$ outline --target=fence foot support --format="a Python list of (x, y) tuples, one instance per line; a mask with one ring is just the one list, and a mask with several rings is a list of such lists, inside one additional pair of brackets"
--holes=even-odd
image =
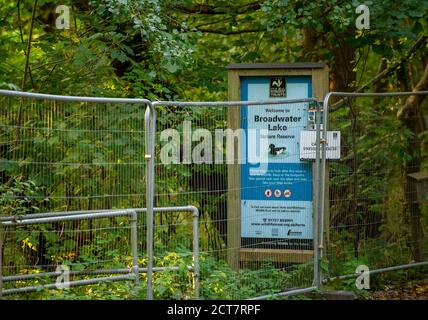
[(321, 292), (322, 296), (326, 298), (328, 300), (357, 300), (358, 298), (354, 293), (350, 291), (341, 290), (339, 291), (327, 291)]

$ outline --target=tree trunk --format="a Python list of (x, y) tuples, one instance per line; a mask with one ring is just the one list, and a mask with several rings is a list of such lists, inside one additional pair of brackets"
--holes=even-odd
[[(379, 82), (375, 84), (374, 89), (375, 92), (385, 92), (387, 88), (388, 82), (387, 80), (383, 81), (379, 81)], [(387, 59), (385, 58), (381, 58), (381, 60), (379, 64), (378, 69), (376, 74), (378, 75), (385, 71), (387, 68)], [(375, 97), (373, 101), (375, 108), (377, 108), (378, 104), (380, 104), (383, 99), (382, 97)]]
[(333, 44), (332, 48), (330, 49), (334, 56), (334, 61), (331, 67), (331, 91), (339, 91), (352, 92), (355, 85), (356, 75), (353, 69), (353, 64), (355, 60), (355, 49), (347, 44), (343, 41)]
[[(421, 216), (421, 209), (417, 201), (416, 188), (416, 183), (407, 175), (420, 171), (422, 159), (421, 156), (421, 143), (419, 134), (425, 131), (426, 127), (421, 106), (425, 96), (409, 96), (406, 100), (405, 104), (399, 111), (397, 115), (398, 118), (406, 128), (410, 130), (413, 134), (407, 148), (410, 159), (404, 161), (403, 168), (404, 182), (403, 189), (405, 194), (404, 213), (410, 219), (411, 231), (410, 241), (414, 261), (422, 261), (422, 239)], [(428, 64), (426, 64), (424, 72), (421, 78), (413, 90), (413, 92), (428, 90)]]
[(303, 43), (303, 56), (306, 60), (311, 61), (316, 61), (320, 60), (320, 58), (316, 49), (317, 47), (318, 40), (320, 39), (320, 35), (317, 33), (315, 29), (308, 27), (302, 28), (302, 32), (304, 36)]

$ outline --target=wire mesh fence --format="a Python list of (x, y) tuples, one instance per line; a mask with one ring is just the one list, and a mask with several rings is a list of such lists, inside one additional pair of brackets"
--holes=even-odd
[[(48, 210), (83, 210), (104, 209), (118, 207), (144, 207), (145, 192), (144, 129), (144, 106), (140, 103), (129, 103), (78, 101), (40, 99), (32, 97), (0, 96), (1, 178), (5, 185), (24, 189), (8, 195), (7, 199), (16, 200), (15, 204), (22, 203), (26, 208), (26, 213), (31, 213), (35, 207), (42, 206)], [(38, 188), (33, 188), (24, 184), (30, 178)]]
[[(427, 237), (428, 213), (425, 199), (421, 199), (417, 189), (418, 182), (410, 176), (415, 173), (426, 172), (428, 163), (426, 153), (426, 119), (420, 111), (423, 106), (409, 106), (408, 95), (363, 94), (359, 97), (344, 93), (338, 95), (344, 99), (333, 101), (329, 117), (328, 130), (341, 130), (341, 161), (328, 161), (325, 186), (326, 207), (325, 254), (325, 278), (334, 277), (356, 273), (357, 266), (366, 265), (371, 270), (400, 266), (428, 260), (428, 241)], [(409, 107), (416, 108), (404, 116), (403, 111)]]
[[(300, 163), (300, 171), (309, 172), (309, 178), (291, 182), (282, 181), (272, 182), (279, 179), (271, 177), (270, 185), (274, 184), (281, 193), (275, 205), (268, 210), (273, 204), (265, 195), (268, 186), (260, 180), (245, 186), (240, 185), (239, 181), (230, 182), (231, 167), (248, 163), (250, 139), (239, 124), (234, 127), (230, 118), (231, 108), (240, 113), (246, 104), (169, 102), (156, 105), (157, 116), (155, 206), (192, 204), (200, 210), (199, 232), (202, 296), (206, 298), (220, 298), (237, 299), (248, 298), (291, 289), (312, 287), (313, 281), (313, 251), (312, 206), (310, 202), (302, 223), (305, 227), (300, 236), (294, 237), (284, 233), (293, 222), (293, 213), (300, 204), (288, 201), (283, 192), (288, 188), (303, 189), (311, 199), (313, 191), (312, 168), (312, 161), (300, 162), (299, 150), (292, 147), (285, 151), (278, 162), (284, 161)], [(304, 109), (307, 118), (296, 124), (290, 124), (276, 135), (299, 137), (301, 130), (315, 129), (314, 109), (309, 110), (309, 101), (285, 102), (280, 103), (271, 101), (248, 106), (254, 114), (263, 114), (266, 109)], [(257, 202), (258, 210), (250, 210), (238, 208), (240, 215), (230, 214), (230, 194), (243, 199), (250, 192), (259, 196), (261, 200)], [(248, 222), (248, 228), (268, 230), (269, 236), (241, 236), (241, 230), (247, 227), (241, 223)], [(266, 156), (265, 163), (276, 162), (267, 142), (266, 149), (261, 151), (259, 157)], [(165, 228), (166, 220), (162, 221), (157, 217), (154, 224), (156, 228)], [(239, 260), (237, 268), (231, 265), (230, 258), (235, 256)], [(176, 221), (171, 221), (167, 224), (175, 227)], [(293, 180), (290, 173), (288, 179)], [(271, 194), (273, 199), (278, 196)]]
[[(144, 113), (147, 100), (66, 97), (12, 92), (3, 92), (0, 96), (0, 203), (2, 216), (12, 216), (18, 219), (36, 213), (52, 211), (89, 211), (107, 209), (145, 206)], [(72, 280), (81, 271), (88, 273), (101, 269), (115, 269), (126, 268), (129, 255), (129, 224), (125, 224), (126, 217), (48, 223), (33, 225), (14, 225), (5, 227), (4, 236), (2, 270), (5, 277), (5, 290), (10, 290), (15, 276), (38, 273), (55, 273), (55, 268), (60, 264), (70, 265)], [(142, 249), (145, 245), (145, 221), (143, 212), (139, 220), (139, 242)], [(52, 280), (38, 277), (25, 282), (20, 279), (20, 286), (25, 286), (32, 282), (46, 283)], [(142, 257), (145, 251), (141, 250)]]
[[(317, 278), (320, 263), (325, 278), (355, 273), (356, 265), (366, 264), (371, 270), (427, 260), (427, 205), (418, 192), (423, 189), (426, 152), (425, 118), (418, 114), (401, 117), (396, 114), (406, 102), (402, 97), (379, 97), (347, 98), (342, 106), (331, 111), (327, 129), (341, 131), (341, 160), (328, 162), (327, 171), (308, 160), (301, 161), (301, 151), (294, 146), (270, 146), (269, 135), (273, 131), (285, 141), (292, 138), (298, 141), (301, 130), (316, 130), (313, 100), (252, 102), (186, 103), (181, 102), (151, 103), (145, 100), (59, 97), (23, 94), (0, 95), (0, 203), (2, 216), (12, 216), (17, 221), (31, 214), (35, 219), (39, 212), (60, 211), (69, 216), (81, 212), (90, 213), (135, 208), (137, 215), (137, 234), (138, 262), (141, 281), (137, 287), (153, 286), (154, 298), (188, 299), (195, 297), (206, 299), (225, 299), (266, 298), (271, 294), (310, 291), (318, 287)], [(72, 279), (77, 281), (103, 269), (116, 270), (108, 275), (129, 273), (132, 262), (129, 249), (131, 236), (127, 217), (101, 217), (96, 219), (46, 222), (42, 224), (6, 225), (3, 230), (2, 278), (4, 290), (18, 289), (36, 283), (46, 283), (43, 277), (28, 276), (37, 273), (56, 275), (55, 267), (64, 263), (72, 266)], [(287, 129), (271, 128), (266, 135), (266, 145), (261, 145), (261, 131), (252, 140), (242, 121), (233, 121), (232, 113), (244, 118), (276, 108), (283, 110), (296, 108), (304, 111), (304, 118), (297, 121), (283, 119)], [(146, 105), (156, 110), (155, 159), (147, 152), (146, 143), (151, 131), (144, 122)], [(248, 182), (250, 150), (256, 146), (262, 151), (253, 155), (259, 166), (266, 164), (268, 183), (256, 175)], [(286, 172), (268, 171), (272, 163), (293, 163), (299, 166)], [(149, 176), (148, 166), (155, 161), (154, 176)], [(150, 204), (150, 186), (154, 186), (154, 204)], [(295, 201), (291, 195), (299, 194), (308, 201)], [(149, 209), (154, 205), (152, 234)], [(134, 280), (124, 275), (120, 280)], [(255, 195), (257, 202), (248, 200)]]
[[(4, 284), (2, 293), (7, 294), (22, 293), (36, 291), (46, 287), (59, 288), (58, 278), (68, 286), (87, 282), (89, 278), (92, 283), (108, 280), (138, 280), (137, 215), (135, 211), (123, 211), (90, 213), (76, 212), (66, 215), (55, 213), (36, 214), (17, 217), (2, 217), (1, 225), (2, 247), (2, 279)], [(111, 275), (108, 277), (93, 279), (98, 275)], [(130, 276), (110, 276), (123, 273)]]
[(112, 267), (125, 268), (130, 257), (129, 225), (124, 223), (123, 218), (105, 218), (96, 220), (71, 222), (49, 223), (35, 226), (31, 225), (12, 225), (4, 227), (4, 243), (3, 276), (13, 275), (36, 266), (38, 271), (43, 270), (53, 271), (59, 264), (70, 263), (74, 269), (96, 269), (108, 265)]
[[(63, 274), (57, 268), (67, 266), (69, 286), (78, 286), (110, 281), (131, 280), (135, 282), (135, 272), (139, 271), (141, 280), (147, 281), (147, 274), (146, 208), (58, 212), (32, 214), (16, 217), (0, 217), (2, 224), (3, 271), (2, 278), (5, 284), (3, 293), (7, 295), (38, 291), (44, 288), (58, 289), (55, 280)], [(198, 298), (200, 292), (198, 226), (199, 213), (195, 206), (155, 208), (155, 216), (165, 222), (154, 227), (154, 274), (155, 293), (157, 298), (175, 298), (179, 299)], [(133, 298), (145, 298), (144, 283), (129, 286)]]

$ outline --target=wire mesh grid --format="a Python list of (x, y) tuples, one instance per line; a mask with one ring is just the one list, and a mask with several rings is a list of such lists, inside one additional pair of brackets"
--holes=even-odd
[[(144, 151), (143, 109), (136, 105), (93, 104), (84, 102), (76, 103), (20, 98), (2, 97), (2, 179), (11, 185), (2, 196), (3, 213), (13, 214), (19, 203), (20, 214), (36, 212), (38, 207), (54, 210), (84, 210), (144, 206)], [(272, 237), (240, 239), (238, 247), (228, 246), (228, 223), (241, 224), (241, 217), (229, 218), (227, 194), (231, 192), (245, 193), (247, 189), (265, 192), (265, 185), (256, 183), (232, 191), (228, 185), (227, 140), (217, 141), (216, 131), (228, 129), (226, 106), (169, 106), (159, 108), (158, 137), (166, 130), (176, 129), (179, 136), (178, 163), (164, 164), (161, 158), (165, 140), (158, 142), (156, 173), (156, 207), (193, 204), (200, 209), (199, 227), (201, 254), (201, 275), (203, 295), (214, 298), (216, 281), (210, 282), (213, 274), (225, 273), (230, 284), (218, 297), (244, 298), (292, 288), (310, 287), (312, 283), (312, 260), (295, 258), (312, 251), (311, 229), (306, 239), (281, 239), (277, 233)], [(354, 103), (344, 112), (332, 113), (330, 127), (342, 131), (342, 160), (329, 164), (329, 217), (327, 258), (331, 267), (328, 276), (342, 275), (349, 262), (365, 262), (373, 268), (413, 262), (415, 246), (409, 228), (409, 214), (399, 214), (405, 210), (413, 210), (416, 206), (402, 207), (408, 192), (414, 200), (416, 190), (404, 185), (406, 179), (397, 175), (401, 170), (407, 144), (402, 140), (412, 135), (402, 130), (394, 110), (402, 101), (397, 100), (383, 106), (383, 111), (368, 112)], [(4, 272), (6, 277), (14, 273), (51, 269), (61, 261), (69, 261), (76, 268), (95, 269), (117, 263), (120, 268), (130, 260), (116, 261), (111, 257), (127, 257), (122, 252), (128, 244), (108, 240), (124, 227), (111, 226), (111, 219), (94, 226), (91, 221), (55, 224), (33, 228), (21, 226), (19, 230), (5, 232)], [(184, 270), (192, 264), (193, 217), (189, 212), (161, 212), (155, 214), (154, 235), (155, 267), (181, 266)], [(143, 269), (145, 265), (146, 213), (140, 213), (138, 222), (140, 255)], [(269, 217), (265, 209), (244, 216), (250, 220), (264, 215), (263, 224), (285, 228), (287, 224), (276, 217)], [(301, 130), (314, 129), (309, 115), (305, 125), (288, 128), (287, 135), (297, 134)], [(231, 269), (227, 262), (231, 250), (240, 256), (239, 271)], [(422, 228), (426, 233), (426, 204), (419, 204)], [(232, 155), (233, 163), (245, 163), (247, 154), (239, 151)], [(20, 252), (22, 260), (11, 261), (7, 252)], [(201, 148), (200, 142), (209, 135), (212, 139), (208, 149)], [(190, 285), (189, 273), (175, 280)], [(264, 255), (265, 250), (279, 250), (279, 255)], [(300, 182), (312, 192), (312, 180)], [(422, 255), (426, 255), (426, 242), (421, 238)], [(312, 170), (310, 161), (304, 163), (308, 170)], [(304, 103), (287, 107), (308, 107)], [(161, 276), (154, 278), (156, 291), (156, 281), (163, 281)], [(312, 219), (309, 215), (307, 225), (311, 226)], [(413, 167), (408, 165), (407, 170), (414, 172)], [(184, 150), (187, 142), (191, 150)], [(299, 154), (287, 153), (291, 158)], [(266, 106), (250, 106), (256, 109)], [(423, 162), (417, 169), (423, 169)]]
[[(2, 182), (11, 185), (31, 179), (37, 186), (44, 186), (39, 190), (29, 190), (30, 194), (15, 193), (8, 195), (8, 199), (14, 199), (29, 204), (41, 205), (48, 210), (86, 210), (127, 207), (143, 207), (145, 198), (144, 127), (144, 107), (139, 104), (96, 103), (84, 102), (69, 102), (18, 97), (0, 96), (1, 115), (0, 122), (1, 151), (0, 165)], [(33, 212), (30, 205), (26, 213)]]
[[(239, 197), (247, 191), (266, 193), (266, 186), (257, 179), (247, 186), (232, 187), (230, 181), (230, 167), (248, 161), (247, 150), (241, 150), (241, 145), (252, 146), (240, 133), (228, 142), (228, 110), (244, 108), (218, 105), (170, 104), (158, 107), (155, 183), (155, 207), (193, 205), (201, 210), (198, 222), (202, 298), (247, 298), (297, 288), (310, 288), (313, 284), (313, 270), (312, 215), (306, 217), (306, 233), (300, 238), (280, 237), (280, 231), (288, 228), (286, 216), (291, 214), (285, 199), (280, 198), (282, 210), (273, 209), (266, 199), (260, 201), (259, 210), (230, 216), (230, 194)], [(144, 111), (142, 104), (80, 101), (45, 100), (40, 98), (0, 96), (0, 166), (2, 215), (17, 216), (43, 211), (94, 210), (118, 208), (145, 208)], [(404, 100), (398, 98), (378, 99), (365, 98), (360, 100), (347, 100), (347, 105), (331, 113), (329, 130), (341, 130), (341, 160), (330, 162), (325, 193), (328, 198), (325, 237), (327, 247), (324, 261), (328, 266), (326, 277), (352, 273), (356, 264), (367, 264), (371, 269), (409, 263), (427, 257), (427, 204), (419, 202), (416, 185), (407, 174), (426, 170), (426, 138), (424, 134), (415, 135), (396, 114)], [(50, 270), (60, 262), (68, 263), (77, 271), (113, 267), (129, 267), (129, 227), (124, 216), (106, 219), (51, 223), (44, 225), (7, 227), (4, 233), (3, 276), (7, 277)], [(187, 298), (191, 295), (192, 277), (188, 272), (194, 261), (194, 218), (187, 210), (171, 212), (155, 212), (154, 217), (154, 268), (171, 267), (163, 275), (157, 274), (153, 278), (156, 298)], [(141, 268), (147, 266), (146, 217), (144, 210), (138, 213), (138, 242)], [(309, 114), (302, 124), (288, 126), (286, 136), (296, 135), (302, 130), (314, 130), (314, 119), (306, 103), (289, 103), (276, 108), (306, 108)], [(241, 237), (243, 217), (269, 229), (270, 236), (256, 237)], [(293, 188), (301, 187), (312, 195), (314, 185), (311, 176), (294, 182)], [(161, 135), (169, 131), (177, 140), (165, 154), (165, 145), (170, 141)], [(409, 116), (407, 120), (425, 126), (425, 118)], [(299, 150), (288, 149), (286, 155), (289, 159), (299, 157)], [(312, 171), (312, 162), (301, 162), (303, 170)], [(415, 146), (419, 148), (418, 161), (410, 156)], [(236, 256), (239, 262), (237, 267), (230, 263), (230, 256)], [(253, 110), (266, 108), (266, 104), (247, 106)], [(287, 181), (277, 182), (279, 191), (287, 187)], [(173, 162), (165, 163), (163, 156), (172, 156)], [(227, 143), (233, 146), (231, 155)]]
[[(0, 95), (0, 196), (1, 215), (20, 217), (39, 212), (91, 210), (145, 206), (144, 115), (145, 105), (139, 102), (129, 103), (110, 101), (84, 101), (35, 97)], [(129, 223), (126, 217), (7, 227), (4, 234), (3, 275), (7, 277), (29, 273), (54, 272), (57, 265), (63, 263), (70, 265), (73, 271), (91, 271), (102, 268), (127, 268), (129, 253)], [(145, 240), (143, 231), (140, 237), (141, 248)], [(6, 290), (11, 283), (6, 281)]]
[[(67, 266), (71, 270), (70, 282), (82, 278), (94, 277), (100, 270), (127, 269), (132, 268), (132, 253), (129, 217), (112, 217), (108, 218), (97, 218), (86, 220), (67, 221), (24, 225), (14, 224), (3, 226), (3, 272), (4, 290), (51, 283), (56, 281), (57, 266)], [(103, 274), (109, 274), (108, 270)], [(115, 274), (113, 270), (110, 274)]]
[[(277, 182), (276, 186), (281, 190), (281, 200), (268, 210), (272, 203), (268, 199), (259, 201), (260, 210), (252, 212), (243, 210), (238, 218), (228, 215), (228, 193), (234, 192), (240, 195), (247, 191), (264, 194), (267, 187), (261, 180), (250, 185), (233, 187), (228, 180), (230, 166), (248, 162), (248, 142), (244, 132), (231, 127), (227, 116), (231, 108), (237, 108), (239, 113), (242, 107), (221, 105), (211, 106), (182, 103), (177, 106), (172, 104), (156, 106), (157, 114), (155, 207), (187, 204), (196, 206), (200, 210), (199, 229), (199, 237), (201, 268), (201, 296), (207, 298), (247, 298), (291, 289), (311, 287), (313, 279), (312, 209), (311, 205), (304, 222), (306, 229), (301, 237), (284, 236), (292, 220), (286, 218), (290, 215), (290, 206), (282, 193), (293, 183)], [(279, 109), (302, 108), (308, 116), (305, 120), (268, 133), (278, 135), (287, 135), (289, 139), (299, 140), (301, 130), (314, 129), (314, 118), (310, 116), (308, 109), (309, 103), (297, 103), (286, 104), (268, 104), (247, 106), (255, 112), (275, 108)], [(191, 222), (191, 217), (162, 217), (158, 215), (155, 219), (155, 230), (163, 230), (163, 236), (172, 240), (166, 241), (179, 252), (182, 243), (189, 243), (189, 237), (180, 230), (188, 224), (188, 233)], [(312, 175), (312, 165), (310, 161), (303, 162), (299, 160), (299, 149), (290, 148), (282, 158), (300, 162), (304, 171), (310, 171), (309, 179), (294, 180), (294, 188), (305, 189), (312, 199), (313, 186)], [(269, 237), (241, 237), (239, 228), (230, 233), (230, 224), (241, 226), (241, 218), (251, 220), (261, 228), (271, 228)], [(228, 255), (237, 253), (241, 257), (238, 269), (231, 267)], [(238, 246), (232, 247), (230, 237), (239, 237)], [(266, 162), (272, 161), (269, 155), (269, 142), (266, 144)], [(159, 256), (159, 251), (155, 250), (155, 257)], [(244, 144), (247, 150), (241, 149)]]
[(366, 265), (372, 270), (428, 260), (428, 240), (425, 236), (428, 230), (428, 208), (426, 203), (419, 203), (416, 186), (408, 174), (427, 170), (426, 138), (424, 134), (412, 131), (405, 123), (418, 123), (426, 128), (425, 118), (420, 115), (408, 115), (405, 120), (398, 116), (406, 102), (406, 97), (365, 97), (361, 98), (347, 97), (344, 105), (329, 114), (328, 130), (341, 130), (341, 160), (328, 162), (326, 188), (326, 225), (325, 234), (326, 248), (325, 265), (329, 267), (325, 274), (326, 278), (355, 273), (358, 265)]

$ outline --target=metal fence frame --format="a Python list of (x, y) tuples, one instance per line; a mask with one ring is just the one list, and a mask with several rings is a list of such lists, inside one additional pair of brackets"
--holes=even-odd
[[(138, 273), (148, 273), (149, 268), (139, 268), (138, 263), (137, 222), (138, 213), (147, 212), (147, 208), (133, 208), (129, 209), (105, 209), (99, 210), (73, 211), (53, 212), (29, 214), (21, 217), (19, 221), (14, 217), (0, 217), (0, 225), (24, 225), (60, 221), (81, 220), (86, 219), (130, 215), (132, 231), (131, 240), (131, 244), (133, 256), (133, 267), (131, 268), (88, 270), (70, 271), (69, 275), (84, 275), (88, 274), (92, 275), (109, 274), (129, 274), (125, 276), (114, 276), (74, 281), (69, 282), (69, 286), (78, 286), (108, 281), (130, 280), (130, 273), (135, 279), (137, 285), (138, 283)], [(153, 209), (154, 213), (171, 212), (188, 212), (192, 214), (193, 220), (192, 224), (193, 242), (192, 259), (193, 265), (188, 267), (189, 272), (191, 272), (193, 277), (193, 286), (195, 293), (195, 298), (199, 300), (200, 292), (199, 259), (199, 211), (197, 207), (193, 206), (183, 206), (181, 207), (158, 207)], [(58, 276), (62, 273), (54, 272), (45, 272), (36, 274), (9, 276), (3, 277), (0, 273), (0, 278), (3, 282), (30, 279), (45, 276)], [(10, 294), (34, 291), (38, 290), (40, 286), (34, 286), (15, 289), (2, 290), (2, 286), (0, 284), (0, 294)], [(158, 272), (167, 270), (174, 271), (179, 270), (179, 267), (152, 267), (152, 272)], [(48, 284), (41, 287), (52, 289), (56, 288), (56, 284)]]
[[(130, 217), (131, 231), (131, 241), (132, 263), (131, 269), (124, 269), (127, 271), (119, 273), (128, 273), (127, 275), (117, 276), (112, 276), (67, 282), (66, 284), (70, 286), (76, 286), (101, 282), (134, 279), (137, 285), (139, 282), (139, 275), (137, 231), (137, 211), (130, 209), (123, 210), (87, 213), (81, 212), (76, 212), (76, 214), (66, 215), (60, 215), (46, 214), (44, 217), (43, 214), (37, 214), (35, 218), (28, 215), (22, 217), (18, 220), (14, 217), (3, 218), (1, 222), (1, 226), (29, 225), (53, 222), (68, 221), (92, 219), (99, 218), (116, 217), (125, 216)], [(10, 294), (36, 291), (40, 288), (56, 288), (57, 284), (47, 284), (40, 286), (31, 286), (13, 289), (4, 290), (0, 287), (2, 294)], [(56, 272), (51, 272), (49, 273), (41, 273), (29, 275), (6, 277), (5, 278), (1, 275), (3, 281), (9, 281), (36, 278), (42, 276), (55, 276), (59, 274)], [(105, 274), (109, 273), (108, 270), (99, 270), (99, 274)], [(84, 274), (84, 272), (77, 271), (72, 274)]]
[[(116, 98), (94, 97), (72, 96), (67, 96), (35, 93), (18, 91), (4, 90), (0, 90), (0, 95), (24, 98), (31, 98), (67, 102), (81, 102), (104, 103), (136, 104), (145, 107), (152, 108), (152, 103), (149, 99), (127, 98)], [(153, 201), (147, 204), (148, 213), (147, 216), (148, 227), (147, 240), (149, 242), (153, 235)], [(152, 260), (153, 256), (152, 247), (149, 250), (149, 259), (148, 274), (151, 278), (152, 268)], [(147, 155), (152, 153), (146, 151), (146, 155), (145, 160), (147, 160), (147, 165), (150, 166), (150, 159)], [(146, 176), (149, 181), (149, 174), (153, 172), (147, 168), (146, 169), (147, 174)], [(148, 141), (147, 133), (148, 131), (148, 127), (146, 127), (146, 141)], [(148, 149), (147, 143), (145, 147), (147, 151)]]
[[(146, 175), (146, 208), (126, 209), (147, 212), (147, 244), (148, 266), (143, 270), (147, 272), (147, 299), (153, 299), (153, 272), (159, 270), (153, 266), (153, 244), (154, 212), (189, 211), (193, 213), (194, 220), (193, 224), (194, 234), (194, 271), (196, 296), (199, 297), (199, 257), (198, 234), (198, 220), (199, 214), (198, 209), (192, 206), (154, 208), (155, 162), (156, 128), (156, 108), (160, 106), (195, 107), (224, 107), (275, 104), (284, 104), (308, 102), (317, 102), (315, 98), (305, 99), (257, 101), (211, 102), (181, 102), (161, 101), (153, 102), (146, 99), (112, 98), (66, 96), (0, 90), (0, 95), (72, 102), (124, 103), (140, 104), (146, 108), (144, 119), (145, 127), (145, 147)], [(334, 96), (346, 98), (351, 97), (379, 97), (427, 95), (428, 91), (421, 91), (417, 92), (366, 93), (328, 92), (323, 102), (323, 126), (321, 134), (320, 117), (320, 105), (317, 103), (316, 132), (315, 185), (313, 204), (313, 210), (314, 224), (313, 228), (314, 254), (314, 279), (312, 287), (288, 291), (266, 296), (257, 297), (252, 299), (264, 299), (274, 296), (283, 296), (313, 291), (319, 289), (321, 284), (326, 282), (319, 267), (319, 260), (324, 254), (324, 240), (325, 190), (324, 183), (326, 176), (326, 153), (325, 138), (327, 134), (329, 103), (330, 98)], [(428, 262), (422, 262), (413, 264), (398, 266), (370, 271), (374, 273), (428, 264)], [(55, 213), (57, 217), (51, 219), (72, 219), (79, 216), (78, 212), (66, 212), (62, 213)], [(96, 214), (119, 213), (115, 210), (95, 210), (87, 215)], [(40, 217), (36, 218), (37, 213), (32, 219), (20, 221), (26, 223), (48, 220), (34, 220), (37, 219), (50, 219)], [(340, 277), (352, 277), (358, 275), (346, 275)], [(9, 223), (2, 218), (3, 223)], [(122, 269), (119, 273), (126, 273)]]
[[(145, 127), (145, 147), (146, 175), (146, 208), (135, 209), (147, 211), (147, 253), (148, 257), (147, 276), (147, 300), (153, 300), (153, 272), (158, 270), (153, 265), (153, 244), (154, 212), (181, 211), (185, 208), (189, 211), (193, 212), (194, 222), (194, 271), (195, 294), (198, 299), (199, 295), (199, 251), (197, 231), (199, 213), (196, 208), (191, 206), (183, 207), (176, 207), (154, 208), (155, 162), (156, 128), (156, 107), (163, 106), (192, 107), (216, 107), (220, 106), (224, 107), (258, 105), (268, 105), (316, 102), (317, 109), (316, 126), (316, 148), (315, 173), (316, 171), (315, 182), (313, 213), (314, 225), (313, 229), (314, 255), (313, 259), (314, 267), (313, 277), (314, 279), (314, 287), (302, 289), (303, 290), (313, 290), (319, 285), (319, 270), (318, 257), (319, 237), (317, 225), (319, 220), (319, 205), (318, 196), (320, 193), (319, 185), (320, 177), (319, 173), (320, 161), (319, 155), (320, 127), (320, 118), (319, 116), (320, 106), (317, 99), (313, 98), (301, 99), (284, 99), (260, 101), (237, 101), (215, 102), (182, 102), (160, 101), (153, 102), (147, 99), (121, 98), (88, 97), (74, 96), (66, 96), (4, 90), (0, 90), (0, 95), (50, 100), (68, 102), (120, 103), (140, 104), (146, 107), (144, 119)], [(63, 212), (61, 213), (51, 213), (54, 215), (70, 216), (82, 212)], [(92, 210), (96, 213), (103, 212), (100, 210)], [(32, 216), (34, 217), (44, 214), (36, 214)]]
[[(0, 90), (0, 95), (24, 98), (31, 98), (67, 102), (81, 102), (104, 103), (136, 104), (141, 105), (146, 108), (144, 123), (145, 123), (145, 147), (146, 175), (146, 198), (147, 202), (145, 210), (147, 210), (147, 240), (148, 260), (147, 275), (148, 279), (147, 284), (147, 299), (152, 300), (153, 296), (152, 282), (154, 269), (153, 264), (153, 226), (154, 204), (154, 183), (155, 175), (154, 171), (155, 153), (155, 135), (150, 132), (155, 132), (156, 124), (156, 119), (155, 104), (148, 99), (128, 98), (82, 97), (84, 96), (67, 96), (16, 91), (6, 90)], [(199, 296), (199, 264), (196, 257), (195, 265), (196, 278), (195, 285), (197, 298)], [(199, 217), (199, 213), (195, 207), (190, 208), (186, 207), (187, 211), (191, 211)], [(169, 211), (174, 211), (177, 207), (171, 207)], [(2, 277), (0, 272), (0, 279)]]
[[(146, 155), (145, 157), (148, 162), (147, 169), (147, 211), (149, 213), (154, 201), (154, 196), (155, 174), (154, 170), (155, 156), (156, 132), (156, 107), (163, 106), (188, 107), (222, 107), (245, 106), (276, 105), (281, 104), (304, 103), (316, 103), (316, 144), (315, 171), (315, 184), (313, 202), (313, 262), (314, 266), (313, 275), (313, 283), (311, 287), (291, 290), (274, 294), (251, 298), (255, 300), (263, 300), (275, 296), (286, 296), (310, 292), (318, 289), (321, 282), (319, 261), (320, 237), (319, 231), (317, 226), (320, 220), (320, 207), (319, 196), (321, 193), (321, 174), (320, 170), (321, 162), (320, 156), (321, 126), (321, 115), (320, 117), (321, 103), (315, 98), (308, 98), (304, 99), (284, 99), (253, 101), (236, 101), (214, 102), (186, 102), (162, 101), (152, 102), (146, 109), (145, 119), (146, 127), (150, 129), (146, 132)], [(153, 218), (150, 219), (148, 214), (148, 244), (150, 247), (147, 252), (153, 252), (152, 246), (153, 234)], [(148, 280), (147, 295), (149, 300), (153, 299), (152, 280), (152, 269), (149, 265), (148, 272)], [(149, 255), (149, 262), (154, 258)]]
[[(324, 255), (324, 247), (325, 239), (324, 230), (325, 202), (325, 186), (324, 182), (326, 178), (326, 141), (329, 116), (329, 102), (331, 97), (342, 97), (344, 98), (336, 103), (338, 105), (343, 102), (348, 98), (357, 97), (392, 97), (407, 96), (428, 95), (428, 91), (414, 91), (412, 92), (398, 92), (376, 93), (361, 93), (339, 92), (328, 92), (324, 98), (323, 105), (323, 127), (321, 140), (319, 141), (321, 150), (321, 175), (320, 180), (321, 184), (320, 188), (321, 192), (320, 197), (320, 219), (321, 223), (319, 225), (320, 242), (319, 246), (320, 250), (320, 258), (322, 259)], [(373, 274), (404, 269), (408, 268), (417, 267), (428, 265), (428, 261), (420, 262), (396, 266), (385, 268), (370, 270), (368, 274)], [(361, 274), (354, 274), (344, 275), (327, 279), (323, 279), (322, 269), (320, 272), (320, 285), (336, 279), (347, 279), (359, 276)]]

